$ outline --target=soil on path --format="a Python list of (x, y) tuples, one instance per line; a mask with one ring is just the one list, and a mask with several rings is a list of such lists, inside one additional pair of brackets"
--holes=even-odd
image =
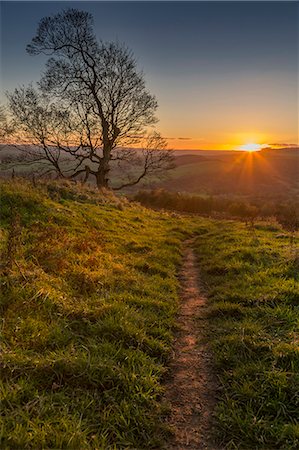
[(211, 357), (206, 339), (207, 320), (206, 322), (207, 306), (206, 299), (201, 291), (195, 254), (192, 248), (193, 240), (188, 240), (186, 244), (182, 268), (180, 272), (181, 292), (181, 304), (177, 320), (178, 330), (174, 344), (169, 376), (166, 385), (166, 400), (170, 405), (170, 414), (168, 422), (173, 431), (173, 438), (166, 449), (179, 450), (214, 450), (218, 448), (211, 441), (211, 430), (217, 385), (213, 369)]

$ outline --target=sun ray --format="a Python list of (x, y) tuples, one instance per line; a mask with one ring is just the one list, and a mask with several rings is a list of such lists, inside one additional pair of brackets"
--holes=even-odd
[(280, 178), (279, 174), (275, 168), (269, 162), (264, 156), (262, 151), (253, 150), (249, 151), (237, 152), (236, 157), (232, 161), (230, 165), (226, 171), (226, 176), (229, 176), (235, 179), (236, 186), (247, 186), (248, 192), (252, 192), (254, 189), (254, 180), (256, 176), (261, 177), (271, 177)]

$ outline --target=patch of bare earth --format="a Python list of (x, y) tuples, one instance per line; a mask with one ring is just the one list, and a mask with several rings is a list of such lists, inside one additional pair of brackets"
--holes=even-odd
[(181, 304), (177, 320), (178, 328), (175, 339), (169, 375), (166, 385), (166, 401), (170, 406), (170, 414), (168, 420), (173, 432), (173, 439), (167, 444), (167, 449), (186, 450), (192, 449), (203, 450), (215, 450), (217, 447), (211, 443), (211, 430), (217, 385), (213, 371), (211, 356), (206, 340), (206, 333), (207, 325), (206, 321), (207, 309), (206, 299), (200, 289), (200, 283), (195, 255), (192, 246), (193, 240), (188, 240), (186, 244), (182, 268), (180, 273), (181, 289)]

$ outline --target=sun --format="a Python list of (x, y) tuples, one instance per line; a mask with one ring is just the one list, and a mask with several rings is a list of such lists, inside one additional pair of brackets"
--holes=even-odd
[(239, 150), (248, 151), (246, 152), (251, 152), (260, 151), (262, 148), (263, 147), (259, 144), (250, 142), (251, 143), (247, 143), (239, 147)]

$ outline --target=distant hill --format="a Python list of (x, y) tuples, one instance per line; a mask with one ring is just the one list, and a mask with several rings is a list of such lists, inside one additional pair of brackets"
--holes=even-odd
[[(128, 192), (135, 192), (142, 188), (150, 189), (161, 188), (174, 192), (183, 192), (197, 194), (228, 195), (275, 197), (279, 196), (286, 197), (299, 195), (299, 148), (284, 148), (276, 149), (268, 148), (258, 152), (250, 153), (242, 151), (192, 150), (186, 150), (174, 151), (175, 159), (175, 169), (166, 174), (163, 180), (151, 179), (128, 190)], [(1, 177), (10, 176), (10, 170), (5, 170), (7, 161), (18, 157), (18, 148), (7, 146), (0, 151), (0, 159), (2, 163)], [(16, 167), (16, 174), (27, 173), (33, 168)], [(116, 169), (115, 176), (120, 176)]]
[(187, 155), (182, 155), (176, 156), (175, 161), (175, 165), (178, 167), (183, 165), (197, 163), (205, 161), (209, 159), (208, 157), (200, 155), (190, 154), (185, 154)]
[(255, 195), (264, 196), (280, 195), (284, 196), (295, 195), (299, 193), (299, 148), (269, 149), (253, 153), (232, 151), (228, 152), (216, 151), (205, 152), (201, 151), (184, 154), (176, 152), (176, 168), (172, 171), (167, 180), (156, 183), (156, 187), (162, 187), (171, 191), (180, 191), (192, 193), (225, 194)]

